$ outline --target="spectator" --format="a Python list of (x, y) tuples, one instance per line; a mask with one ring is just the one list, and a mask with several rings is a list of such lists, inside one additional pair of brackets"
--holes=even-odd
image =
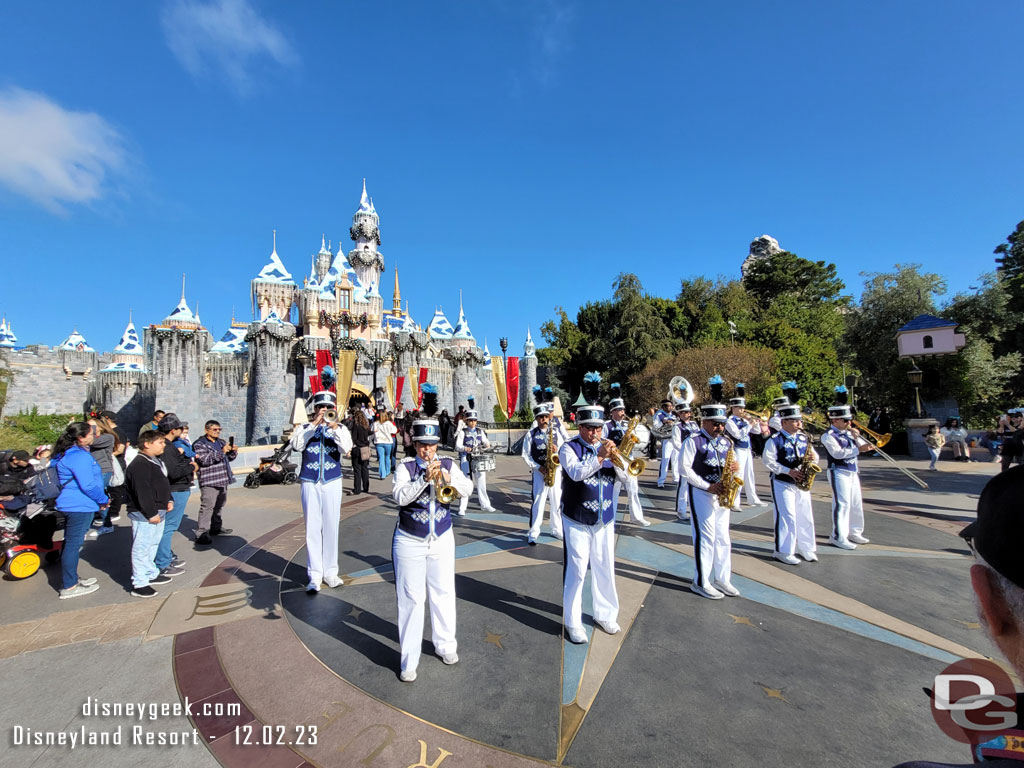
[(1014, 407), (999, 421), (998, 432), (1002, 440), (1001, 451), (1001, 471), (1006, 471), (1015, 463), (1021, 463), (1024, 456), (1024, 409)]
[(25, 508), (30, 500), (26, 484), (36, 473), (28, 453), (22, 450), (5, 452), (0, 459), (0, 498), (4, 503), (4, 510), (15, 511)]
[(389, 462), (389, 466), (392, 473), (395, 471), (400, 429), (395, 419), (394, 413), (389, 411), (387, 414), (387, 421), (391, 426), (392, 436), (392, 440), (390, 448)]
[(967, 444), (967, 431), (960, 424), (959, 419), (955, 418), (949, 418), (941, 432), (946, 442), (953, 448), (954, 461), (958, 461), (971, 462), (970, 450)]
[(61, 560), (62, 574), (62, 586), (59, 597), (65, 599), (86, 595), (98, 589), (97, 579), (93, 578), (80, 580), (78, 576), (79, 554), (95, 513), (108, 506), (109, 500), (103, 489), (102, 473), (89, 449), (96, 435), (90, 425), (84, 422), (72, 422), (59, 437), (54, 446), (53, 461), (57, 468), (59, 483), (62, 489), (56, 501), (56, 508), (66, 516), (63, 551)]
[(165, 416), (165, 412), (161, 410), (154, 411), (154, 413), (151, 421), (139, 429), (139, 435), (146, 431), (156, 431), (162, 418)]
[(196, 533), (196, 545), (205, 546), (212, 544), (211, 536), (231, 533), (233, 529), (223, 527), (222, 510), (226, 502), (228, 486), (236, 482), (229, 463), (237, 457), (237, 450), (220, 438), (221, 426), (216, 420), (208, 420), (205, 425), (205, 434), (193, 443), (195, 451), (195, 460), (198, 467), (201, 503)]
[(440, 432), (441, 442), (442, 445), (448, 445), (451, 432), (452, 432), (452, 420), (446, 409), (443, 409), (438, 419)]
[(118, 428), (117, 421), (117, 414), (109, 410), (104, 410), (98, 415), (98, 420), (106, 426), (109, 430), (113, 432), (119, 441), (127, 444), (127, 440), (122, 430)]
[(113, 460), (114, 472), (107, 489), (108, 496), (110, 500), (110, 508), (107, 516), (112, 525), (120, 520), (120, 512), (126, 501), (126, 490), (124, 484), (127, 466), (126, 457), (127, 444), (119, 435), (114, 450)]
[(353, 444), (351, 458), (353, 467), (354, 485), (353, 496), (369, 491), (370, 430), (368, 422), (361, 409), (355, 412), (352, 426), (350, 430)]
[(182, 449), (183, 454), (191, 460), (196, 455), (189, 436), (189, 426), (187, 422), (181, 422), (182, 430), (180, 436), (173, 441), (175, 445)]
[(999, 460), (1000, 451), (1002, 440), (997, 431), (987, 431), (979, 443), (990, 452), (990, 462), (995, 462)]
[(393, 423), (388, 420), (386, 411), (380, 410), (373, 426), (373, 439), (378, 459), (379, 479), (384, 479), (389, 476), (392, 470), (391, 465), (391, 459), (394, 437), (396, 430)]
[[(87, 422), (94, 431), (94, 439), (90, 449), (91, 455), (99, 465), (102, 475), (103, 489), (107, 489), (113, 474), (113, 453), (116, 441), (116, 434), (105, 422), (98, 418), (91, 418)], [(86, 539), (94, 539), (101, 535), (114, 532), (108, 504), (104, 513), (96, 516), (92, 524), (94, 530), (87, 533)]]
[(182, 521), (190, 495), (195, 464), (185, 453), (184, 448), (176, 443), (180, 438), (184, 428), (175, 413), (166, 413), (160, 423), (158, 431), (165, 437), (165, 446), (160, 456), (166, 475), (173, 507), (163, 516), (163, 529), (155, 555), (155, 566), (164, 575), (170, 577), (183, 574), (185, 561), (172, 552), (172, 540)]
[(34, 451), (30, 462), (37, 472), (48, 467), (52, 453), (52, 445), (39, 445)]
[(932, 424), (929, 428), (928, 432), (924, 434), (924, 441), (928, 450), (931, 460), (928, 469), (937, 471), (936, 462), (938, 461), (942, 448), (945, 443), (945, 438), (939, 430), (938, 424)]
[(171, 578), (160, 573), (154, 562), (165, 526), (165, 517), (173, 506), (166, 468), (160, 458), (166, 448), (166, 435), (150, 429), (140, 435), (138, 441), (139, 453), (128, 468), (125, 479), (128, 498), (127, 509), (132, 525), (132, 596), (144, 598), (157, 596), (153, 586), (169, 583)]

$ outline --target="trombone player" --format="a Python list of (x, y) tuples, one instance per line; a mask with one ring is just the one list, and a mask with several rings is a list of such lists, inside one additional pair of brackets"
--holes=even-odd
[(847, 403), (848, 391), (844, 385), (835, 387), (836, 405), (827, 408), (831, 427), (821, 437), (821, 444), (827, 456), (828, 476), (832, 493), (832, 517), (833, 525), (829, 540), (832, 545), (841, 549), (852, 550), (859, 544), (866, 544), (870, 540), (863, 536), (864, 516), (857, 457), (862, 453), (870, 452), (874, 447), (860, 435), (860, 431), (852, 426), (853, 416), (851, 408)]

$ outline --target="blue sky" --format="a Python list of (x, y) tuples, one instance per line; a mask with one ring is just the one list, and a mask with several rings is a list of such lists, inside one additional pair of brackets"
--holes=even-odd
[(684, 276), (737, 276), (751, 239), (766, 232), (803, 257), (833, 261), (854, 294), (862, 283), (859, 273), (914, 261), (948, 278), (952, 294), (995, 266), (991, 252), (1024, 216), (1020, 31), (1024, 10), (1020, 2), (729, 3), (624, 3), (547, 0), (382, 3), (185, 0), (95, 2), (8, 0), (0, 27), (0, 211), (4, 272), (0, 303), (21, 343), (58, 343), (76, 325), (94, 347), (107, 351), (116, 344), (131, 307), (140, 326), (165, 317), (179, 299), (181, 272), (188, 273), (188, 300), (219, 339), (232, 314), (249, 319), (249, 281), (266, 261), (276, 227), (279, 253), (292, 273), (304, 275), (322, 236), (345, 242), (364, 176), (381, 218), (387, 305), (395, 263), (415, 319), (425, 326), (438, 303), (455, 323), (461, 287), (468, 319), (480, 344), (507, 334), (518, 353), (528, 325), (535, 331), (559, 304), (573, 312), (583, 302), (608, 296), (616, 273), (635, 271), (651, 293), (674, 297)]

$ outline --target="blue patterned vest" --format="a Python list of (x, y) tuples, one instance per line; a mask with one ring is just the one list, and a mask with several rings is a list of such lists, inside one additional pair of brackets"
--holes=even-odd
[[(808, 449), (809, 445), (806, 435), (801, 432), (791, 437), (784, 431), (780, 431), (770, 437), (770, 441), (775, 444), (778, 464), (788, 469), (799, 468)], [(792, 477), (786, 474), (773, 475), (773, 478), (781, 482), (795, 483)]]
[(546, 460), (547, 452), (546, 446), (547, 444), (547, 432), (539, 427), (533, 427), (528, 436), (530, 443), (530, 454), (533, 461), (542, 466)]
[[(439, 536), (449, 530), (452, 525), (449, 507), (435, 500), (433, 512), (431, 512), (431, 486), (428, 482), (421, 494), (408, 505), (399, 507), (399, 528), (410, 535), (424, 539), (430, 535), (430, 521), (432, 516), (434, 523), (434, 535)], [(410, 481), (416, 482), (426, 472), (425, 468), (420, 466), (417, 459), (407, 459), (404, 463), (409, 473)], [(443, 470), (450, 473), (454, 462), (449, 458), (441, 458), (440, 463)]]
[(621, 444), (622, 440), (625, 435), (627, 422), (616, 422), (613, 420), (609, 420), (605, 422), (608, 433), (608, 439), (611, 439), (618, 446)]
[(315, 430), (312, 436), (306, 444), (302, 454), (302, 467), (300, 473), (300, 480), (307, 482), (319, 482), (324, 483), (339, 479), (342, 475), (341, 458), (341, 449), (325, 427), (319, 426)]
[[(615, 471), (610, 467), (602, 467), (597, 473), (579, 482), (571, 480), (567, 473), (562, 472), (562, 513), (583, 525), (593, 525), (600, 520), (605, 525), (614, 519), (613, 499), (614, 495)], [(586, 446), (578, 436), (567, 443), (568, 448), (580, 459), (587, 453), (597, 451)]]
[(484, 435), (483, 430), (479, 427), (471, 429), (468, 428), (463, 431), (463, 444), (464, 450), (461, 454), (464, 456), (471, 452), (474, 447), (483, 444), (483, 439)]
[[(850, 459), (834, 459), (826, 448), (825, 452), (827, 456), (828, 468), (840, 469), (852, 472), (858, 472), (858, 462), (856, 456)], [(848, 432), (836, 430), (833, 426), (830, 430), (831, 436), (835, 439), (839, 446), (844, 449), (848, 449), (854, 446), (856, 442)]]
[(702, 431), (691, 437), (696, 451), (692, 467), (693, 471), (702, 479), (710, 484), (715, 484), (722, 479), (722, 470), (729, 450), (732, 446), (732, 440), (725, 436), (711, 437)]
[(680, 423), (681, 440), (684, 441), (700, 432), (702, 427), (692, 419)]
[(739, 440), (734, 438), (734, 444), (737, 449), (748, 450), (750, 449), (749, 433), (751, 429), (750, 423), (746, 420), (740, 417), (730, 415), (729, 420), (739, 431), (742, 436)]

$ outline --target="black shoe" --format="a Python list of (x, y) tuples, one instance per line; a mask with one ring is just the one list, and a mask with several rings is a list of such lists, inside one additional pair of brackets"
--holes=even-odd
[(205, 533), (196, 538), (195, 543), (198, 546), (207, 546), (212, 545), (213, 542), (209, 535)]
[(222, 528), (213, 532), (212, 530), (208, 533), (212, 536), (224, 535), (228, 535), (232, 533), (234, 529), (228, 528)]
[(160, 585), (167, 584), (171, 582), (171, 578), (168, 576), (163, 574), (159, 574), (158, 576), (150, 580), (150, 585)]
[(143, 598), (147, 598), (154, 597), (158, 595), (157, 591), (150, 586), (145, 586), (132, 589), (131, 594), (133, 596)]

